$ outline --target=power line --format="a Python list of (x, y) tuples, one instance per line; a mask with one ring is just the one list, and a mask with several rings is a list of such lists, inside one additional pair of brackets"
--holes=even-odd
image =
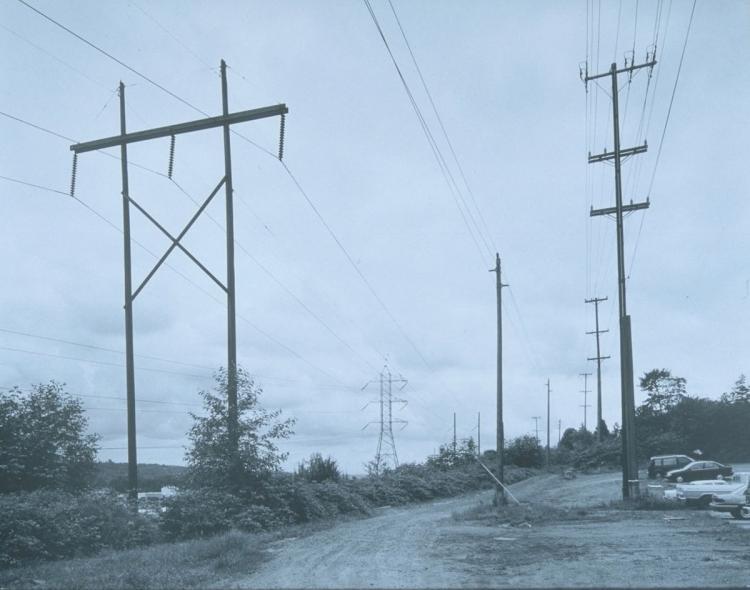
[[(90, 344), (73, 341), (64, 339), (8, 329), (0, 327), (0, 332), (44, 340), (101, 351), (119, 354), (124, 354), (123, 350), (108, 348)], [(149, 355), (135, 354), (136, 357), (179, 365), (213, 371), (216, 368), (203, 365), (199, 365), (162, 357)]]
[(60, 63), (97, 86), (106, 90), (110, 89), (104, 84), (92, 78), (86, 74), (47, 50), (31, 41), (22, 35), (1, 24), (0, 23), (0, 28), (2, 28), (51, 58)]
[[(374, 290), (372, 286), (346, 250), (343, 245), (317, 209), (308, 195), (284, 161), (281, 161), (282, 166), (308, 204), (328, 231), (362, 280), (389, 317), (426, 366), (430, 368), (425, 358), (398, 322), (382, 300)], [(201, 114), (207, 116), (209, 115), (153, 80), (125, 63), (47, 15), (30, 5), (24, 0), (17, 0), (21, 3), (92, 48), (101, 53), (140, 77)], [(339, 380), (312, 364), (297, 353), (268, 334), (238, 314), (237, 317), (243, 320), (255, 329), (295, 356), (337, 381)], [(262, 151), (277, 160), (277, 154), (273, 153), (239, 133), (233, 132), (234, 134)]]
[[(243, 316), (238, 313), (237, 317), (242, 320), (258, 332), (300, 360), (333, 380), (346, 387), (346, 385), (337, 378), (311, 362), (294, 350)], [(203, 293), (218, 303), (224, 305), (224, 303), (171, 265), (165, 262), (164, 266), (170, 269)], [(67, 197), (71, 196), (68, 193), (52, 188), (34, 184), (0, 175), (0, 179), (4, 179), (13, 182), (15, 182), (50, 192), (60, 194)], [(119, 227), (83, 201), (76, 197), (71, 197), (76, 201), (111, 227), (121, 233), (123, 232)], [(132, 241), (142, 249), (153, 257), (158, 259), (157, 255), (138, 241), (134, 239)]]
[(425, 365), (429, 366), (427, 361), (419, 349), (397, 320), (388, 307), (377, 293), (372, 285), (339, 239), (336, 234), (322, 216), (320, 212), (284, 161), (281, 161), (281, 164), (319, 220), (323, 225), (338, 247), (379, 305), (394, 324), (404, 338), (410, 345)]
[[(488, 240), (491, 246), (490, 252), (497, 249), (491, 238), (491, 233), (488, 227), (485, 219), (477, 203), (474, 195), (468, 182), (449, 136), (435, 104), (428, 86), (425, 80), (410, 43), (393, 4), (392, 0), (388, 0), (390, 6), (416, 69), (421, 82), (443, 134), (458, 169), (461, 177), (465, 185), (482, 224)], [(480, 232), (480, 235), (485, 243), (485, 247), (489, 248), (484, 236)]]
[[(657, 152), (655, 163), (652, 173), (646, 197), (650, 198), (651, 193), (659, 163), (663, 145), (674, 101), (679, 80), (684, 60), (695, 11), (697, 0), (694, 0), (692, 7), (677, 72), (670, 99), (669, 105)], [(628, 275), (630, 278), (637, 253), (644, 222), (642, 217), (641, 222), (635, 242)]]
[[(119, 367), (124, 367), (124, 364), (83, 358), (31, 350), (0, 346), (0, 350), (43, 356), (100, 365), (104, 366)], [(140, 370), (169, 374), (200, 379), (212, 379), (211, 376), (202, 375), (172, 371), (165, 369), (150, 368), (144, 367), (139, 367)]]
[[(296, 301), (299, 305), (357, 357), (370, 367), (376, 369), (373, 365), (363, 357), (347, 342), (340, 336), (321, 318), (311, 309), (279, 279), (253, 255), (235, 238), (235, 245), (246, 255), (264, 272)], [(7, 113), (0, 111), (0, 114), (21, 123), (64, 140), (75, 143), (78, 141), (56, 132)], [(9, 178), (0, 176), (0, 178), (24, 184), (45, 190), (71, 196), (67, 193)], [(201, 204), (173, 179), (170, 179), (179, 190), (196, 205)], [(149, 168), (131, 162), (129, 163), (162, 177), (167, 178), (167, 175)], [(224, 227), (211, 215), (207, 214), (208, 218), (224, 233)], [(120, 158), (106, 152), (97, 151), (102, 154), (119, 160)]]
[(650, 196), (659, 162), (662, 149), (674, 101), (679, 80), (684, 60), (690, 32), (697, 2), (697, 0), (694, 0), (686, 33), (675, 81), (671, 95), (665, 123), (662, 132), (658, 149), (655, 163), (648, 189), (647, 196)]
[(0, 179), (19, 184), (62, 195), (67, 197), (71, 196), (67, 192), (52, 188), (36, 184), (6, 176), (0, 174)]
[(72, 30), (33, 6), (24, 0), (17, 0), (22, 4), (55, 25), (78, 39), (84, 43), (117, 63), (128, 70), (171, 96), (192, 109), (198, 111), (207, 116), (207, 113), (203, 113), (200, 109), (169, 90), (152, 79), (133, 68), (98, 46), (76, 33)]
[[(478, 227), (456, 184), (441, 152), (428, 126), (408, 84), (394, 55), (371, 5), (369, 0), (363, 0), (377, 29), (396, 70), (400, 80), (406, 92), (412, 107), (444, 177), (464, 223), (480, 255), (480, 260), (484, 260), (484, 255), (464, 212), (460, 205), (459, 200), (463, 203), (474, 225)], [(485, 244), (490, 256), (492, 250)], [(477, 231), (482, 238), (481, 232)]]
[(190, 53), (195, 58), (210, 70), (214, 71), (216, 68), (210, 64), (207, 63), (203, 58), (184, 43), (158, 20), (133, 0), (129, 3), (136, 8), (149, 19), (154, 23), (184, 49)]

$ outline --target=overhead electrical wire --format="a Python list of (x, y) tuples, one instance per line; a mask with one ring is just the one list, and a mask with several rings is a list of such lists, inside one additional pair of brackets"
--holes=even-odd
[[(483, 235), (479, 228), (459, 190), (450, 170), (412, 92), (410, 87), (401, 69), (369, 0), (363, 0), (383, 42), (394, 66), (414, 112), (447, 184), (450, 192), (459, 211), (462, 220), (479, 253), (480, 261), (484, 264), (484, 254), (475, 234), (479, 235), (482, 240)], [(492, 250), (485, 241), (484, 245), (490, 258), (493, 254)], [(467, 218), (467, 213), (477, 231), (473, 230)]]
[[(243, 321), (265, 337), (297, 358), (328, 377), (346, 387), (346, 385), (337, 378), (311, 362), (294, 350), (240, 314), (238, 312), (236, 317)], [(221, 305), (226, 306), (226, 303), (209, 292), (193, 281), (187, 276), (168, 263), (163, 264), (203, 293)], [(0, 179), (9, 181), (69, 197), (71, 195), (64, 191), (0, 175)], [(112, 228), (122, 234), (122, 229), (79, 198), (74, 196), (73, 199), (99, 218)], [(131, 238), (134, 244), (153, 257), (159, 259), (158, 255), (136, 240)]]
[[(426, 359), (414, 342), (408, 335), (387, 306), (374, 289), (332, 229), (325, 220), (289, 167), (282, 161), (282, 165), (287, 174), (331, 236), (365, 285), (390, 319), (426, 366), (432, 370)], [(178, 97), (173, 93), (154, 81), (95, 45), (30, 5), (23, 0), (18, 0), (53, 23), (124, 67), (168, 94), (176, 98), (182, 103), (207, 116), (207, 114), (185, 100)], [(261, 330), (243, 317), (237, 316), (247, 322), (256, 329), (299, 358), (303, 359), (298, 354), (276, 340), (269, 334)], [(233, 133), (275, 159), (276, 155), (268, 150), (242, 135), (235, 132)], [(475, 239), (475, 245), (479, 246)]]
[[(463, 168), (457, 155), (452, 142), (448, 134), (442, 119), (433, 99), (432, 94), (426, 82), (405, 31), (399, 18), (392, 0), (388, 0), (390, 7), (411, 57), (421, 82), (442, 132), (444, 138), (448, 146), (458, 170), (483, 227), (485, 234), (481, 236), (491, 254), (493, 250), (497, 251), (488, 226), (464, 172)], [(491, 248), (487, 244), (488, 240)]]
[[(665, 121), (660, 138), (656, 159), (647, 191), (647, 197), (650, 198), (659, 163), (666, 134), (683, 65), (690, 33), (694, 17), (697, 0), (694, 0), (692, 7), (683, 45), (680, 59), (672, 91)], [(643, 217), (641, 222), (634, 246), (630, 267), (627, 276), (631, 275), (637, 252), (643, 226)]]
[[(313, 209), (316, 215), (333, 238), (350, 263), (384, 310), (421, 359), (426, 362), (425, 358), (394, 317), (383, 301), (375, 292), (370, 282), (365, 279), (364, 275), (344, 247), (341, 242), (322, 216), (289, 168), (282, 159), (281, 163), (284, 169), (306, 201)], [(31, 5), (24, 0), (17, 1), (26, 6), (52, 23), (86, 44), (168, 94), (206, 117), (210, 115), (184, 99), (178, 96), (153, 80), (96, 45)], [(277, 160), (277, 155), (241, 134), (234, 132), (233, 133), (258, 149)], [(270, 336), (261, 331), (265, 335)]]
[[(369, 0), (363, 0), (383, 42), (409, 99), (424, 133), (442, 170), (455, 199), (457, 195), (467, 211), (476, 231), (483, 243), (489, 256), (494, 256), (493, 249), (489, 244), (492, 240), (488, 229), (486, 237), (474, 218), (464, 198), (430, 129), (408, 84)], [(397, 23), (438, 121), (468, 190), (471, 190), (461, 168), (460, 163), (433, 100), (430, 92), (402, 25), (391, 0), (388, 0)], [(485, 260), (481, 250), (472, 230), (465, 217), (458, 201), (455, 201), (466, 227), (479, 251), (481, 260)], [(529, 348), (533, 348), (525, 330), (521, 332)], [(479, 215), (483, 221), (481, 211), (474, 200)]]
[[(265, 266), (254, 256), (249, 252), (239, 240), (235, 239), (235, 245), (246, 255), (265, 273), (295, 300), (301, 307), (355, 355), (371, 369), (376, 370), (373, 364), (366, 360), (355, 350), (322, 319)], [(76, 140), (0, 110), (1, 115), (61, 139), (75, 143)], [(177, 188), (196, 205), (201, 204), (173, 179), (169, 178)], [(134, 163), (129, 161), (128, 163), (162, 177), (167, 178), (166, 174), (157, 171)], [(214, 217), (207, 213), (207, 217), (223, 232), (227, 231)], [(70, 196), (68, 193), (26, 183), (32, 186)], [(102, 151), (97, 151), (97, 153), (120, 160), (118, 156)], [(16, 182), (23, 183), (22, 181), (1, 177)]]

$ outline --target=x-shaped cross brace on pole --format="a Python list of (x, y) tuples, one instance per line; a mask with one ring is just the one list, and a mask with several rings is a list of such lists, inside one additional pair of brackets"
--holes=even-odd
[(198, 210), (192, 217), (181, 232), (175, 237), (167, 230), (151, 215), (139, 204), (128, 195), (127, 199), (131, 203), (150, 221), (173, 242), (145, 278), (140, 285), (131, 296), (131, 301), (135, 299), (137, 296), (175, 248), (179, 248), (183, 252), (220, 287), (227, 293), (227, 287), (208, 270), (180, 241), (207, 207), (226, 181), (226, 177), (223, 177)]

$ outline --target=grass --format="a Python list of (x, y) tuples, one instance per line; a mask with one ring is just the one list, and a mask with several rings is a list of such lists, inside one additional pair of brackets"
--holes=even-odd
[(268, 558), (267, 547), (271, 542), (290, 537), (301, 537), (332, 527), (341, 522), (363, 518), (359, 515), (344, 515), (334, 519), (287, 526), (272, 532), (252, 533), (233, 531), (209, 538), (171, 543), (165, 543), (127, 550), (109, 550), (91, 557), (54, 561), (42, 561), (0, 571), (0, 590), (32, 589), (111, 590), (130, 590), (139, 589), (168, 590), (178, 588), (204, 588), (220, 583), (224, 579), (251, 574)]
[(277, 534), (250, 534), (233, 531), (213, 538), (160, 545), (122, 551), (112, 551), (104, 552), (95, 557), (33, 564), (0, 572), (0, 588), (65, 588), (86, 590), (152, 588), (156, 589), (204, 587), (221, 577), (242, 573), (251, 573), (264, 559), (263, 547)]
[(464, 510), (452, 513), (453, 521), (481, 521), (483, 525), (492, 526), (507, 524), (514, 526), (522, 526), (526, 524), (541, 523), (555, 521), (564, 521), (579, 520), (589, 515), (588, 510), (579, 507), (565, 508), (543, 503), (534, 504), (526, 503), (495, 506), (491, 503), (480, 502), (480, 504)]
[(606, 508), (622, 510), (661, 511), (683, 510), (689, 507), (683, 502), (671, 500), (656, 496), (642, 495), (637, 498), (630, 500), (615, 500), (601, 506)]

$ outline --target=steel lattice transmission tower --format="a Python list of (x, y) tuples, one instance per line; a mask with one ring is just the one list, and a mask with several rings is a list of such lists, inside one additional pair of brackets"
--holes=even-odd
[(370, 422), (364, 426), (363, 430), (374, 424), (380, 425), (380, 429), (376, 453), (374, 461), (376, 475), (381, 473), (385, 469), (394, 469), (398, 467), (398, 459), (393, 431), (393, 424), (400, 424), (402, 430), (409, 423), (403, 419), (393, 418), (393, 403), (402, 404), (402, 409), (408, 403), (405, 399), (393, 397), (393, 383), (397, 384), (401, 392), (408, 382), (400, 375), (393, 377), (386, 363), (377, 379), (372, 380), (363, 386), (362, 391), (374, 383), (379, 383), (379, 399), (368, 402), (362, 409), (373, 403), (379, 403), (379, 420)]

